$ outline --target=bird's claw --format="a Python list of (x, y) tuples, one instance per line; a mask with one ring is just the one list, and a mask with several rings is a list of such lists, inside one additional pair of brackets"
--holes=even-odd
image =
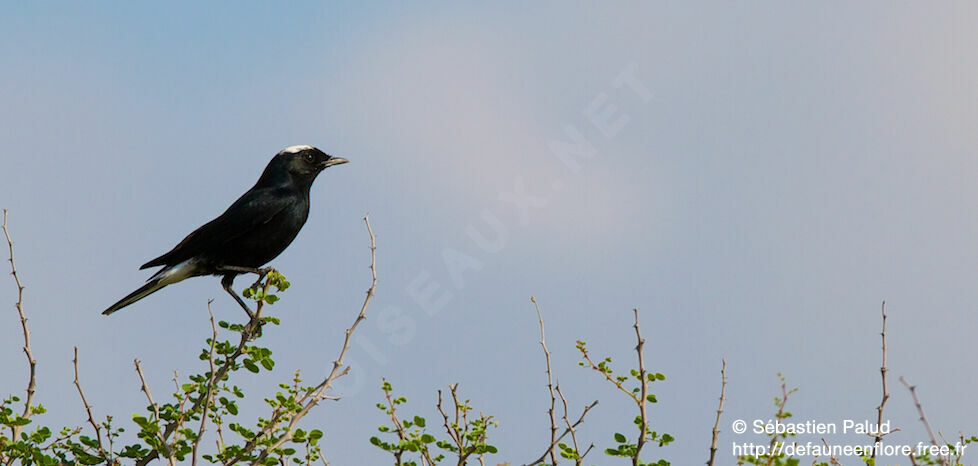
[(255, 269), (254, 273), (258, 274), (258, 277), (251, 287), (254, 288), (258, 288), (261, 284), (262, 280), (271, 272), (275, 269), (271, 267), (265, 267), (263, 268)]

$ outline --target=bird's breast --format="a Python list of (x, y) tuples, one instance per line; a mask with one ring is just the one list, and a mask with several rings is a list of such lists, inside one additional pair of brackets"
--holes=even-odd
[(267, 221), (256, 226), (253, 231), (234, 240), (228, 245), (229, 259), (239, 266), (248, 267), (260, 267), (272, 260), (284, 251), (296, 237), (308, 218), (309, 208), (307, 201), (282, 210)]

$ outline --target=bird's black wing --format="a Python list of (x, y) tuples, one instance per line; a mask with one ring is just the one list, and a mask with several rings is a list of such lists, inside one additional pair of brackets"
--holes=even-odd
[(223, 214), (192, 232), (170, 251), (142, 265), (140, 269), (163, 265), (174, 265), (196, 256), (206, 251), (218, 250), (225, 244), (243, 235), (247, 234), (260, 225), (266, 223), (283, 210), (295, 205), (298, 201), (294, 194), (280, 187), (253, 188), (240, 197)]

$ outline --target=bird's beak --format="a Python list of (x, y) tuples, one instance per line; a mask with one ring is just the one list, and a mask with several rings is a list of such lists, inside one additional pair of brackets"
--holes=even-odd
[(348, 160), (343, 158), (337, 157), (331, 157), (325, 161), (322, 168), (326, 168), (330, 166), (342, 164), (347, 163), (350, 161)]

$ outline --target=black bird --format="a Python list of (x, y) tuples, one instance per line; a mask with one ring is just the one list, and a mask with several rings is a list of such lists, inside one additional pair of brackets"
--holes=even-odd
[(236, 275), (257, 269), (279, 255), (295, 238), (307, 219), (310, 207), (310, 188), (317, 175), (327, 167), (347, 163), (346, 159), (331, 156), (312, 146), (300, 145), (286, 148), (274, 156), (255, 185), (230, 206), (223, 214), (189, 234), (170, 251), (142, 265), (140, 269), (157, 266), (165, 266), (147, 280), (146, 284), (106, 309), (103, 314), (108, 315), (149, 295), (166, 286), (194, 276), (209, 275), (222, 275), (222, 286), (247, 310), (242, 299), (230, 288)]

